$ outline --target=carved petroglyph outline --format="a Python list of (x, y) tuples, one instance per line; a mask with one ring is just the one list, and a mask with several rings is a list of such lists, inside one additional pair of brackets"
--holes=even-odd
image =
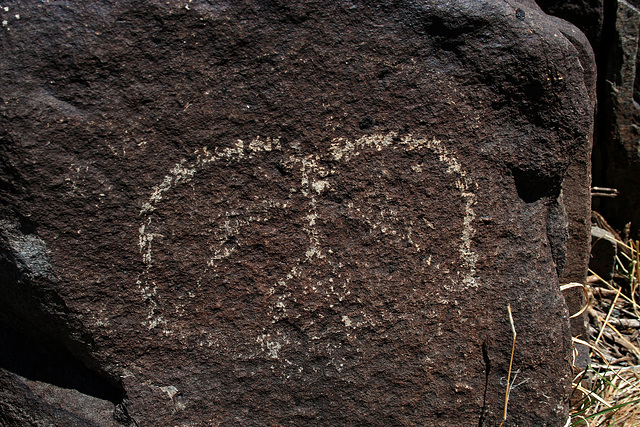
[[(295, 262), (290, 271), (274, 283), (274, 288), (279, 288), (281, 296), (271, 309), (273, 323), (286, 316), (287, 283), (302, 274), (299, 266), (315, 258), (320, 259), (338, 273), (342, 265), (333, 263), (327, 257), (319, 242), (319, 233), (315, 223), (318, 218), (317, 197), (331, 186), (330, 173), (321, 163), (326, 160), (345, 163), (367, 151), (400, 150), (430, 150), (446, 168), (445, 173), (454, 177), (454, 184), (464, 201), (463, 229), (458, 247), (461, 263), (460, 267), (464, 272), (461, 283), (444, 284), (448, 291), (461, 291), (478, 286), (476, 275), (477, 255), (472, 248), (472, 239), (475, 233), (474, 223), (477, 185), (463, 169), (455, 154), (437, 139), (417, 138), (410, 134), (399, 138), (394, 131), (385, 135), (381, 134), (365, 136), (355, 140), (344, 138), (334, 138), (327, 153), (311, 155), (289, 155), (288, 163), (300, 171), (301, 181), (297, 189), (308, 201), (308, 212), (304, 229), (308, 236), (308, 248)], [(233, 146), (211, 152), (205, 147), (195, 153), (196, 158), (193, 162), (183, 159), (174, 166), (158, 185), (153, 187), (148, 200), (143, 203), (140, 211), (141, 221), (139, 228), (138, 245), (145, 268), (137, 280), (138, 290), (148, 304), (147, 320), (142, 324), (150, 329), (161, 325), (165, 334), (170, 335), (175, 332), (167, 320), (157, 313), (158, 305), (156, 301), (157, 286), (148, 276), (153, 265), (152, 244), (164, 236), (151, 231), (152, 219), (150, 215), (156, 210), (169, 190), (182, 184), (190, 182), (197, 173), (209, 165), (238, 162), (256, 157), (272, 151), (284, 151), (278, 138), (256, 137), (248, 143), (238, 139)], [(226, 220), (221, 226), (228, 237), (238, 234), (239, 229), (255, 221), (265, 221), (260, 212), (233, 212), (245, 219)], [(277, 356), (278, 351), (286, 342), (275, 341), (276, 335), (264, 329), (257, 340), (263, 348), (263, 352), (270, 357)], [(207, 262), (209, 266), (232, 255), (236, 248), (219, 247)], [(264, 199), (261, 204), (262, 213), (268, 215), (269, 209), (280, 209), (287, 208), (286, 204)], [(342, 296), (350, 294), (348, 289), (340, 295), (331, 282), (327, 288), (342, 300)], [(411, 169), (415, 173), (421, 173), (421, 167), (417, 165)], [(386, 214), (392, 217), (398, 213), (390, 210)], [(409, 228), (408, 241), (419, 249), (411, 240)], [(383, 233), (395, 231), (382, 228)], [(378, 225), (370, 223), (373, 229)], [(213, 345), (209, 339), (207, 346)]]

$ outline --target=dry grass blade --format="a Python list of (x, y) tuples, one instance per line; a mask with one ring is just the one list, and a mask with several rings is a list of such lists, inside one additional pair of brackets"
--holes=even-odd
[(636, 405), (640, 402), (640, 372), (636, 370), (628, 370), (613, 368), (602, 373), (596, 373), (591, 390), (585, 388), (579, 385), (576, 386), (577, 391), (581, 392), (584, 396), (580, 403), (579, 407), (575, 407), (571, 417), (575, 420), (571, 426), (617, 426), (631, 427), (640, 425), (640, 414)]
[[(507, 381), (505, 396), (504, 408), (503, 417), (500, 427), (502, 427), (507, 417), (508, 403), (510, 392), (513, 386), (511, 382), (511, 378), (513, 361), (514, 356), (516, 339), (517, 335), (514, 323), (511, 308), (509, 303), (507, 307), (509, 320), (511, 326), (513, 339), (512, 342), (512, 347), (509, 366)], [(514, 381), (515, 383), (515, 376)]]
[(578, 287), (582, 288), (585, 296), (585, 303), (581, 309), (576, 313), (570, 316), (570, 318), (574, 318), (579, 316), (586, 311), (589, 306), (589, 300), (590, 300), (588, 291), (586, 286), (580, 283), (574, 283), (570, 283), (566, 284), (560, 286), (560, 290), (563, 291), (573, 288)]
[[(591, 288), (595, 287), (599, 289), (603, 289), (598, 285), (604, 285), (608, 291), (613, 291), (614, 296), (618, 291), (619, 287), (613, 286), (610, 282), (605, 280), (591, 270), (588, 272), (593, 276), (590, 276), (591, 280), (588, 281), (591, 285)], [(630, 303), (634, 305), (633, 299), (622, 292), (621, 297)], [(593, 292), (593, 289), (587, 289)]]
[(621, 289), (619, 289), (608, 312), (603, 324), (602, 325), (600, 329), (600, 331), (594, 343), (597, 346), (604, 332), (610, 318), (613, 312), (613, 310), (619, 297), (621, 293)]
[(628, 239), (628, 233), (624, 233), (625, 239), (608, 225), (602, 217), (594, 212), (593, 221), (614, 235), (618, 248), (618, 254), (615, 260), (615, 274), (612, 280), (606, 281), (591, 270), (586, 287), (590, 295), (588, 307), (586, 311), (590, 320), (589, 331), (589, 340), (573, 339), (575, 343), (585, 345), (591, 349), (591, 366), (574, 378), (574, 395), (572, 399), (571, 426), (600, 427), (640, 427), (640, 304), (640, 242)]
[(597, 197), (610, 197), (612, 198), (617, 196), (618, 194), (618, 190), (613, 188), (601, 187), (592, 187), (591, 190), (591, 195)]

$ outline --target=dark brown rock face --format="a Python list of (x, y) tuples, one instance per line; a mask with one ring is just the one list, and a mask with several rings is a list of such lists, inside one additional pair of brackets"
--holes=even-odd
[[(2, 11), (0, 70), (0, 210), (0, 320), (9, 335), (65, 348), (72, 366), (82, 365), (101, 377), (69, 398), (101, 408), (111, 399), (115, 425), (499, 425), (502, 416), (512, 337), (506, 306), (511, 305), (518, 335), (514, 360), (515, 380), (505, 425), (564, 425), (568, 414), (571, 351), (568, 313), (557, 283), (568, 235), (561, 191), (566, 170), (589, 145), (592, 115), (593, 66), (583, 42), (567, 25), (542, 13), (531, 1), (334, 2), (172, 1), (90, 2), (72, 7), (62, 2), (8, 2)], [(0, 406), (6, 423), (25, 420), (19, 398), (43, 389), (41, 381), (6, 365), (1, 381), (13, 384), (9, 404)], [(67, 406), (56, 415), (101, 424), (102, 409), (91, 418)], [(54, 387), (43, 401), (41, 408), (57, 407), (61, 391)], [(8, 346), (3, 359), (19, 365)], [(71, 376), (82, 377), (84, 370), (70, 368)]]
[(600, 42), (602, 35), (604, 20), (605, 1), (611, 3), (618, 0), (536, 0), (536, 3), (548, 14), (559, 17), (566, 20), (579, 28), (585, 33), (591, 44), (596, 49), (600, 46)]
[[(591, 245), (590, 233), (591, 223), (591, 153), (593, 138), (589, 138), (589, 143), (578, 146), (573, 155), (573, 159), (567, 170), (562, 187), (562, 201), (567, 215), (566, 256), (560, 276), (561, 283), (586, 283)], [(592, 31), (584, 31), (592, 37), (599, 36), (602, 25), (602, 0), (586, 1), (576, 0), (571, 2), (537, 1), (540, 5), (552, 12), (564, 17), (571, 17), (574, 23)], [(570, 25), (558, 20), (557, 25), (564, 36), (573, 41), (579, 52), (582, 63), (594, 63), (594, 56), (585, 35)], [(572, 315), (579, 312), (586, 302), (582, 288), (572, 288), (564, 291), (564, 295), (569, 311)], [(586, 314), (571, 319), (572, 336), (584, 339), (587, 337)], [(574, 359), (574, 365), (579, 368), (585, 368), (589, 363), (589, 348), (576, 343), (577, 355)], [(585, 69), (585, 77), (588, 81), (587, 87), (591, 89), (589, 95), (592, 102), (596, 104), (596, 80), (595, 69)], [(557, 230), (552, 229), (549, 234), (559, 234)]]
[(640, 99), (640, 57), (637, 52), (640, 42), (640, 1), (617, 1), (615, 10), (611, 12), (610, 32), (607, 41), (609, 52), (600, 67), (603, 75), (600, 90), (600, 107), (597, 145), (594, 152), (594, 181), (596, 185), (617, 188), (619, 195), (612, 199), (601, 199), (596, 207), (615, 228), (622, 231), (627, 223), (631, 221), (631, 238), (640, 239), (640, 150), (639, 133), (640, 119), (640, 109), (637, 104)]
[(638, 127), (640, 123), (640, 109), (638, 105), (640, 98), (640, 56), (637, 51), (640, 44), (640, 0), (570, 0), (566, 1), (538, 0), (542, 8), (549, 13), (569, 20), (587, 34), (596, 52), (598, 71), (598, 117), (596, 121), (593, 154), (593, 186), (616, 188), (619, 194), (614, 198), (595, 197), (594, 206), (621, 234), (627, 223), (631, 223), (630, 232), (632, 239), (640, 238), (640, 150)]

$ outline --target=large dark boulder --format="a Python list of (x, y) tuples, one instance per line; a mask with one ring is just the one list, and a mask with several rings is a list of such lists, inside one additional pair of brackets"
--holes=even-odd
[(92, 422), (71, 405), (54, 410), (66, 381), (56, 377), (30, 378), (29, 362), (69, 367), (74, 386), (68, 401), (112, 404), (117, 425), (498, 425), (502, 419), (513, 336), (506, 309), (510, 304), (517, 333), (507, 425), (565, 425), (571, 378), (571, 345), (568, 312), (557, 283), (565, 258), (568, 234), (562, 187), (569, 165), (582, 165), (578, 180), (584, 191), (593, 109), (593, 62), (583, 35), (563, 21), (544, 15), (532, 1), (334, 2), (149, 1), (87, 2), (4, 2), (0, 44), (0, 321), (7, 335), (48, 348), (57, 358), (19, 358), (17, 346), (4, 346), (2, 382), (13, 384), (2, 418), (6, 423), (29, 421), (19, 403), (49, 380), (57, 398), (32, 404), (55, 416)]

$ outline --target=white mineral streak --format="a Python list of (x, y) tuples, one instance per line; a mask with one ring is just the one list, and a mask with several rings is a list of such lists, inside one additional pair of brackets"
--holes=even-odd
[[(302, 194), (308, 197), (310, 206), (309, 213), (306, 217), (308, 224), (303, 230), (308, 234), (310, 244), (305, 256), (307, 261), (315, 257), (320, 258), (324, 258), (325, 256), (320, 249), (319, 236), (315, 221), (318, 217), (317, 210), (317, 203), (315, 195), (312, 190), (319, 194), (325, 189), (329, 187), (328, 182), (324, 181), (319, 181), (323, 183), (318, 186), (318, 182), (315, 178), (321, 175), (326, 175), (326, 171), (318, 166), (317, 161), (312, 154), (299, 160), (301, 167), (301, 190)], [(298, 159), (292, 156), (290, 160), (295, 163), (298, 163)]]
[(253, 157), (257, 153), (281, 149), (279, 139), (264, 138), (257, 137), (248, 144), (245, 154), (245, 145), (243, 140), (237, 140), (234, 147), (228, 147), (221, 150), (217, 149), (212, 155), (205, 146), (200, 152), (196, 152), (197, 158), (194, 163), (185, 165), (188, 162), (184, 158), (172, 168), (160, 184), (153, 187), (151, 196), (147, 202), (143, 203), (140, 213), (142, 215), (155, 210), (155, 205), (162, 200), (163, 194), (180, 183), (185, 183), (190, 181), (195, 173), (209, 163), (214, 163), (223, 160), (229, 161), (242, 159), (246, 154), (249, 158)]
[(142, 223), (139, 228), (139, 247), (142, 254), (143, 261), (147, 267), (147, 269), (151, 267), (152, 263), (151, 252), (151, 244), (154, 238), (159, 238), (164, 237), (160, 234), (145, 231), (147, 225), (151, 225), (151, 219), (147, 217), (147, 223)]
[(179, 391), (175, 386), (171, 385), (170, 386), (166, 386), (160, 387), (161, 390), (167, 394), (170, 399), (173, 399), (179, 392)]
[[(335, 272), (336, 279), (341, 277), (342, 264), (333, 262), (327, 255), (333, 253), (330, 247), (325, 254), (322, 248), (317, 223), (319, 218), (317, 201), (331, 186), (330, 176), (333, 172), (322, 166), (328, 160), (345, 163), (367, 151), (398, 150), (410, 151), (427, 150), (437, 155), (439, 160), (446, 168), (446, 174), (452, 175), (455, 185), (464, 201), (463, 227), (458, 246), (462, 267), (461, 276), (444, 287), (451, 291), (463, 291), (471, 287), (477, 287), (476, 270), (477, 255), (472, 248), (472, 239), (475, 233), (474, 223), (475, 217), (474, 207), (477, 197), (474, 192), (476, 185), (463, 169), (455, 154), (437, 139), (417, 138), (410, 134), (400, 137), (395, 132), (365, 136), (354, 141), (346, 138), (337, 138), (332, 141), (328, 153), (302, 156), (294, 154), (290, 155), (288, 163), (299, 170), (301, 179), (298, 188), (292, 188), (292, 192), (298, 191), (308, 199), (308, 208), (303, 231), (308, 235), (308, 245), (305, 252), (296, 259), (289, 273), (275, 281), (271, 291), (282, 295), (271, 309), (274, 322), (286, 313), (286, 303), (291, 294), (287, 289), (289, 281), (304, 274), (299, 267), (315, 258), (320, 259)], [(182, 158), (157, 185), (153, 187), (149, 199), (142, 204), (140, 214), (143, 218), (139, 228), (139, 246), (145, 268), (138, 280), (139, 291), (148, 302), (149, 312), (145, 324), (149, 329), (162, 325), (166, 334), (171, 333), (171, 327), (163, 317), (158, 315), (157, 290), (155, 283), (149, 284), (149, 272), (152, 266), (152, 243), (162, 238), (160, 234), (154, 233), (151, 214), (172, 188), (191, 181), (198, 172), (211, 164), (237, 162), (257, 157), (272, 151), (283, 151), (279, 138), (256, 137), (248, 143), (238, 139), (233, 146), (211, 152), (205, 147), (195, 152), (196, 158), (190, 162)], [(238, 234), (240, 229), (255, 221), (267, 221), (270, 215), (269, 209), (285, 209), (288, 205), (264, 199), (257, 208), (246, 208), (240, 212), (232, 212), (240, 218), (229, 220), (230, 212), (220, 227), (221, 243)], [(382, 233), (397, 234), (393, 224), (401, 213), (391, 208), (374, 213), (369, 206), (354, 206), (350, 203), (347, 207), (350, 213), (357, 215), (374, 229), (379, 228)], [(287, 340), (264, 331), (256, 340), (269, 358), (276, 358)], [(320, 288), (340, 301), (350, 293), (346, 288), (350, 278), (344, 277), (343, 284), (336, 288), (333, 283), (316, 283), (303, 292), (318, 292)], [(211, 267), (236, 252), (236, 246), (227, 247), (213, 249), (206, 266)], [(411, 166), (412, 173), (421, 174), (424, 165)], [(344, 315), (342, 319), (346, 327), (353, 327), (355, 323)], [(200, 345), (217, 346), (211, 336)]]
[[(438, 155), (440, 162), (447, 166), (447, 173), (456, 176), (455, 184), (465, 202), (465, 214), (463, 220), (463, 229), (459, 250), (466, 272), (462, 282), (462, 290), (472, 287), (477, 287), (476, 272), (477, 255), (472, 248), (472, 238), (476, 231), (473, 225), (475, 214), (473, 207), (476, 202), (476, 196), (472, 191), (472, 181), (467, 175), (454, 155), (450, 153), (442, 142), (434, 138), (430, 140), (422, 138), (415, 138), (410, 134), (403, 137), (393, 144), (398, 135), (394, 131), (384, 135), (364, 136), (353, 142), (344, 138), (335, 138), (330, 148), (333, 159), (337, 161), (346, 161), (359, 154), (359, 150), (366, 148), (374, 148), (378, 151), (391, 146), (395, 149), (400, 146), (409, 151), (426, 148)], [(423, 170), (418, 166), (413, 172), (419, 173)]]
[(448, 167), (447, 173), (457, 175), (456, 186), (461, 192), (461, 196), (465, 199), (465, 214), (463, 220), (463, 231), (461, 237), (461, 242), (459, 249), (464, 266), (467, 270), (463, 280), (463, 290), (472, 287), (477, 287), (476, 270), (477, 255), (472, 248), (472, 238), (475, 233), (473, 222), (475, 218), (475, 213), (473, 209), (477, 199), (471, 188), (473, 184), (472, 180), (467, 176), (465, 171), (461, 167), (456, 157), (450, 154), (445, 146), (439, 141), (434, 138), (427, 143), (427, 147), (439, 156), (439, 160)]
[[(152, 329), (160, 325), (167, 325), (167, 321), (161, 316), (156, 314), (155, 312), (158, 305), (155, 299), (157, 295), (157, 286), (155, 282), (152, 282), (150, 286), (145, 280), (145, 284), (138, 279), (137, 283), (139, 290), (144, 302), (148, 304), (149, 310), (148, 308), (147, 319), (143, 323), (148, 329)], [(169, 329), (164, 329), (165, 335), (169, 335), (173, 332)]]

